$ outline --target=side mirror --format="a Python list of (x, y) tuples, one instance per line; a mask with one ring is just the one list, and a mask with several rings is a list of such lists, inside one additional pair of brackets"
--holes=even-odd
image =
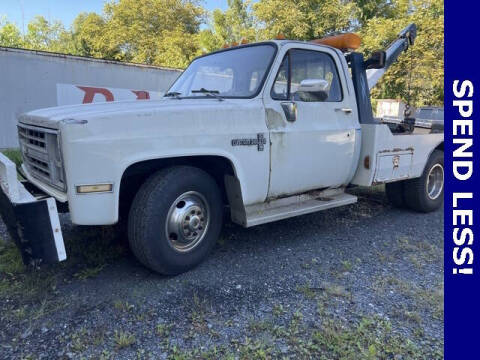
[(321, 79), (306, 79), (301, 81), (300, 85), (297, 90), (296, 93), (298, 100), (309, 102), (321, 101), (325, 101), (328, 97), (328, 93), (329, 83), (327, 80)]
[(386, 52), (384, 51), (376, 51), (364, 62), (366, 70), (367, 69), (381, 69), (385, 67), (386, 61)]

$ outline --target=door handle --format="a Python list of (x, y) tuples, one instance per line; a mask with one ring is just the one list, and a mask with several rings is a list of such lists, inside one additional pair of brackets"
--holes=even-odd
[(341, 111), (348, 114), (352, 113), (352, 109), (350, 108), (336, 108), (335, 111)]

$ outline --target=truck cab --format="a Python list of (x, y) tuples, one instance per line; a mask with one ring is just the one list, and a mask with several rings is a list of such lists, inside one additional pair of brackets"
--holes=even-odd
[[(55, 203), (67, 207), (73, 223), (84, 225), (104, 225), (124, 222), (128, 224), (128, 238), (133, 252), (144, 265), (160, 273), (175, 274), (191, 269), (205, 258), (219, 237), (225, 209), (230, 213), (232, 221), (246, 227), (353, 203), (357, 199), (346, 190), (353, 185), (369, 186), (386, 182), (387, 194), (397, 207), (405, 205), (420, 211), (432, 211), (439, 207), (443, 198), (443, 134), (396, 134), (372, 117), (366, 69), (374, 62), (327, 45), (287, 40), (275, 40), (227, 48), (195, 59), (175, 82), (162, 100), (122, 102), (69, 106), (37, 110), (19, 117), (19, 137), (24, 161), (21, 171), (27, 182), (18, 183), (15, 170), (6, 158), (0, 158), (0, 179), (4, 218), (19, 224), (25, 211), (41, 211), (48, 224), (30, 224), (30, 229), (41, 227), (45, 235), (41, 241), (10, 225), (11, 233), (23, 249), (25, 262), (62, 260), (66, 257)], [(27, 190), (33, 188), (44, 195), (35, 200)]]

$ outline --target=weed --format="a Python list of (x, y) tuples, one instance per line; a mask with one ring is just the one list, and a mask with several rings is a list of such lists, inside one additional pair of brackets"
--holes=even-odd
[(14, 275), (25, 271), (25, 267), (22, 260), (20, 253), (16, 246), (12, 243), (5, 243), (0, 237), (0, 274), (3, 273), (10, 275)]
[(132, 304), (128, 303), (128, 301), (116, 300), (114, 303), (114, 308), (119, 311), (122, 312), (130, 312), (136, 307)]
[(113, 358), (113, 356), (108, 350), (104, 349), (100, 355), (99, 358), (99, 360), (108, 360)]
[(406, 306), (399, 306), (393, 311), (392, 316), (401, 319), (403, 319), (407, 321), (418, 325), (421, 324), (422, 320), (420, 315), (415, 311), (411, 311), (404, 307)]
[(353, 266), (351, 262), (347, 260), (343, 261), (342, 260), (342, 265), (344, 273), (345, 272), (350, 272), (352, 270)]
[(92, 267), (88, 267), (81, 270), (74, 274), (74, 277), (80, 280), (87, 280), (85, 279), (96, 277), (103, 269), (106, 265), (107, 264), (103, 264)]
[(282, 316), (285, 312), (283, 305), (279, 304), (275, 304), (272, 309), (272, 314), (276, 317)]
[(411, 342), (398, 335), (392, 333), (392, 329), (390, 323), (380, 318), (364, 318), (359, 324), (352, 328), (347, 328), (335, 321), (331, 320), (325, 321), (321, 330), (314, 331), (312, 337), (312, 342), (309, 346), (309, 351), (314, 353), (321, 354), (324, 359), (334, 358), (343, 359), (376, 359), (397, 358), (399, 354), (403, 358), (418, 358), (417, 348)]
[(206, 312), (206, 302), (201, 300), (196, 293), (195, 293), (193, 297), (193, 301), (192, 308), (190, 315), (190, 319), (191, 323), (196, 330), (205, 330), (206, 328), (205, 314)]
[(160, 337), (164, 338), (169, 336), (172, 328), (172, 325), (170, 324), (158, 324), (156, 327), (156, 334)]
[(297, 291), (303, 294), (306, 298), (310, 299), (314, 299), (316, 295), (315, 290), (312, 288), (310, 283), (307, 283), (301, 286), (297, 286)]
[(265, 320), (253, 320), (249, 322), (248, 328), (251, 333), (257, 334), (268, 330), (273, 328), (273, 325), (271, 321)]
[(115, 331), (114, 336), (114, 341), (116, 345), (117, 349), (121, 349), (132, 346), (136, 341), (135, 335), (128, 332), (120, 331)]
[(74, 333), (71, 337), (71, 348), (73, 352), (79, 353), (83, 352), (87, 349), (89, 340), (87, 331), (85, 328), (81, 328), (81, 329)]

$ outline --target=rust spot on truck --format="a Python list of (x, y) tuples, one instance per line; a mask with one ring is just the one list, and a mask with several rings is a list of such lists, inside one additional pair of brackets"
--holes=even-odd
[(364, 159), (364, 165), (365, 169), (370, 169), (370, 156), (367, 155)]
[(379, 154), (386, 153), (406, 152), (410, 152), (412, 153), (414, 152), (414, 148), (413, 147), (409, 147), (404, 149), (400, 148), (388, 149), (378, 151)]
[(277, 111), (272, 108), (267, 108), (266, 111), (266, 120), (267, 126), (270, 130), (272, 129), (285, 128), (286, 124), (286, 123), (281, 113)]

